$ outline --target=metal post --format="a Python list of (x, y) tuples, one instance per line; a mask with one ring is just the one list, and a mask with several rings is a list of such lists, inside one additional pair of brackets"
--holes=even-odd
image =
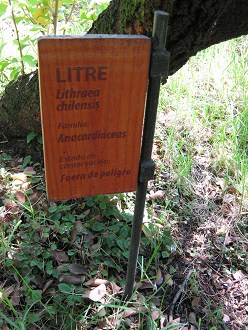
[(149, 82), (146, 105), (141, 154), (139, 174), (136, 195), (134, 215), (129, 256), (125, 289), (124, 294), (124, 299), (127, 300), (131, 298), (133, 292), (140, 242), (146, 196), (148, 181), (153, 178), (155, 166), (153, 161), (151, 159), (155, 129), (157, 110), (161, 78), (162, 77), (166, 80), (168, 75), (169, 59), (169, 53), (167, 52), (165, 47), (169, 14), (162, 11), (155, 11), (153, 26), (151, 59), (150, 63)]

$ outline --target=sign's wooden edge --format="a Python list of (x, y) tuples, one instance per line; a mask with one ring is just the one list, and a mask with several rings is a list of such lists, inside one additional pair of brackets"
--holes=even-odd
[(143, 35), (132, 35), (118, 34), (114, 35), (102, 34), (87, 34), (83, 35), (72, 35), (74, 36), (69, 35), (57, 36), (58, 35), (48, 36), (42, 36), (37, 39), (39, 41), (38, 42), (42, 40), (50, 40), (52, 39), (57, 40), (61, 40), (70, 39), (68, 40), (75, 39), (139, 39), (150, 40), (152, 39), (147, 36)]

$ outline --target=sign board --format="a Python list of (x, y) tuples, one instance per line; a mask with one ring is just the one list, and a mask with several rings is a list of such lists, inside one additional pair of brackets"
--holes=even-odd
[(49, 199), (54, 201), (96, 195), (132, 191), (136, 189), (140, 156), (140, 149), (145, 101), (147, 85), (151, 43), (150, 38), (143, 36), (87, 35), (82, 37), (41, 37), (38, 41), (40, 95), (47, 192)]

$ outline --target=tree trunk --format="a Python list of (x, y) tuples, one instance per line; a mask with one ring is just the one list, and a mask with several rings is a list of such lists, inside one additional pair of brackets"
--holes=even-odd
[[(113, 0), (108, 7), (99, 17), (88, 33), (109, 34), (142, 34), (151, 36), (154, 10), (159, 9), (169, 12), (170, 16), (167, 43), (167, 49), (171, 52), (170, 69), (169, 75), (172, 75), (186, 63), (190, 57), (195, 55), (199, 51), (217, 43), (246, 34), (248, 34), (248, 26), (247, 22), (248, 12), (248, 0), (178, 0)], [(39, 110), (39, 93), (37, 71), (36, 71), (15, 82), (11, 82), (7, 87), (5, 93), (0, 101), (0, 131), (7, 137), (21, 137), (25, 136), (32, 130), (41, 132)]]

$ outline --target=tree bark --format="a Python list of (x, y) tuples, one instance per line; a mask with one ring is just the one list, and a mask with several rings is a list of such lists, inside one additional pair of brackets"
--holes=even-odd
[(171, 52), (170, 69), (170, 76), (184, 65), (190, 57), (195, 55), (199, 51), (217, 43), (248, 34), (248, 26), (247, 22), (248, 12), (248, 0), (147, 0), (138, 0), (134, 1), (126, 0), (117, 0), (111, 2), (109, 7), (102, 13), (89, 32), (92, 33), (107, 33), (142, 34), (151, 36), (154, 10), (158, 9), (166, 11), (170, 14), (167, 42), (167, 49)]
[[(169, 74), (172, 75), (184, 65), (190, 57), (195, 55), (199, 51), (217, 43), (243, 35), (248, 34), (248, 26), (247, 22), (248, 12), (248, 0), (188, 0), (112, 0), (109, 6), (99, 17), (88, 33), (109, 34), (143, 34), (151, 37), (153, 20), (154, 10), (158, 9), (166, 11), (170, 14), (167, 44), (167, 49), (171, 52), (170, 69)], [(0, 101), (0, 132), (7, 137), (24, 137), (31, 131), (41, 132), (39, 109), (39, 92), (37, 71), (23, 77), (15, 82), (11, 82), (7, 87), (5, 93)]]

